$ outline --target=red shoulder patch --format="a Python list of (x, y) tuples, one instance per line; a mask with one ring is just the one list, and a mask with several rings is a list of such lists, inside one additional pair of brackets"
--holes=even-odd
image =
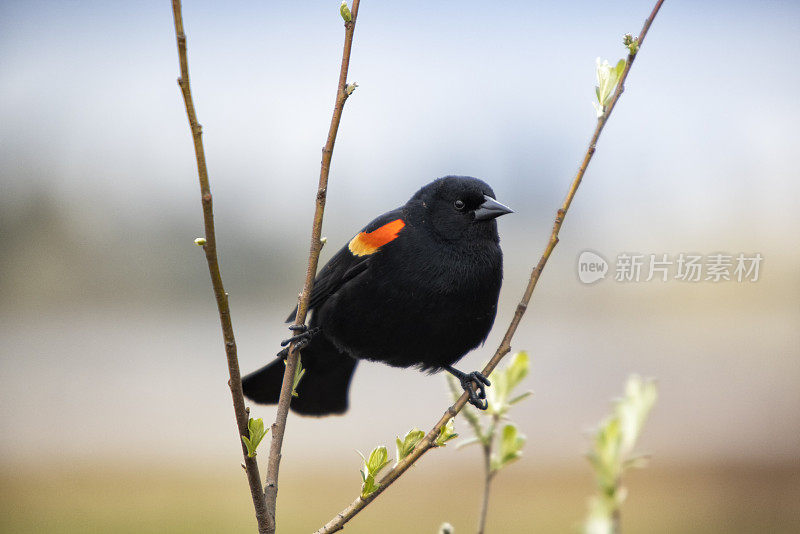
[(401, 219), (397, 219), (381, 226), (372, 232), (362, 232), (358, 234), (349, 242), (348, 247), (351, 253), (356, 256), (361, 256), (373, 254), (382, 246), (397, 238), (399, 233), (405, 227), (405, 222)]

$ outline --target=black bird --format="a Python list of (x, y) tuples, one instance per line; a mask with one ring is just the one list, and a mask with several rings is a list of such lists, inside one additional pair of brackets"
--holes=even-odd
[[(291, 400), (291, 409), (300, 414), (319, 416), (344, 413), (348, 406), (348, 389), (358, 359), (380, 361), (395, 367), (412, 367), (431, 372), (446, 370), (458, 378), (475, 406), (485, 409), (485, 390), (488, 380), (478, 372), (463, 373), (451, 367), (468, 352), (484, 342), (494, 322), (502, 277), (502, 255), (495, 218), (513, 211), (495, 200), (493, 189), (480, 179), (447, 175), (420, 189), (405, 205), (380, 216), (367, 225), (320, 270), (314, 284), (309, 306), (312, 314), (308, 329), (290, 339), (302, 344), (301, 362), (306, 371), (297, 388), (298, 396)], [(243, 378), (244, 394), (256, 403), (277, 404), (285, 367), (281, 357)], [(296, 309), (286, 321), (294, 321)]]

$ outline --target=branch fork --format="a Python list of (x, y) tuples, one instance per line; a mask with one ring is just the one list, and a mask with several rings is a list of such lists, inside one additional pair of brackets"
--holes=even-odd
[(218, 310), (228, 365), (229, 375), (228, 383), (232, 398), (240, 444), (244, 459), (243, 466), (246, 472), (257, 521), (259, 533), (264, 534), (274, 530), (274, 524), (267, 512), (265, 495), (261, 487), (258, 465), (254, 456), (250, 458), (246, 445), (240, 438), (249, 436), (249, 411), (245, 406), (236, 346), (227, 293), (223, 285), (217, 254), (212, 199), (202, 139), (202, 127), (198, 122), (191, 94), (186, 42), (186, 36), (183, 28), (181, 0), (172, 0), (174, 23), (181, 75), (177, 80), (182, 94), (193, 139), (197, 164), (205, 231), (205, 237), (194, 241), (204, 249)]

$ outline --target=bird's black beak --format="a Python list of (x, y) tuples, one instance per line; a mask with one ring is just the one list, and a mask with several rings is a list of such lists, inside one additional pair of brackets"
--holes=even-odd
[(484, 201), (475, 212), (475, 220), (478, 221), (490, 220), (505, 214), (513, 213), (513, 210), (495, 200), (487, 195), (484, 195)]

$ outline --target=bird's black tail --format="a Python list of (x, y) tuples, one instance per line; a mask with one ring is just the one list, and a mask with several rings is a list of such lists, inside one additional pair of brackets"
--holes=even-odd
[[(298, 414), (320, 416), (344, 413), (348, 407), (348, 390), (357, 360), (344, 353), (340, 352), (322, 335), (318, 335), (302, 350), (301, 359), (305, 373), (296, 390), (298, 395), (291, 400), (290, 408)], [(273, 362), (246, 376), (242, 380), (244, 395), (253, 401), (264, 404), (277, 404), (285, 368), (284, 360), (277, 358)]]

